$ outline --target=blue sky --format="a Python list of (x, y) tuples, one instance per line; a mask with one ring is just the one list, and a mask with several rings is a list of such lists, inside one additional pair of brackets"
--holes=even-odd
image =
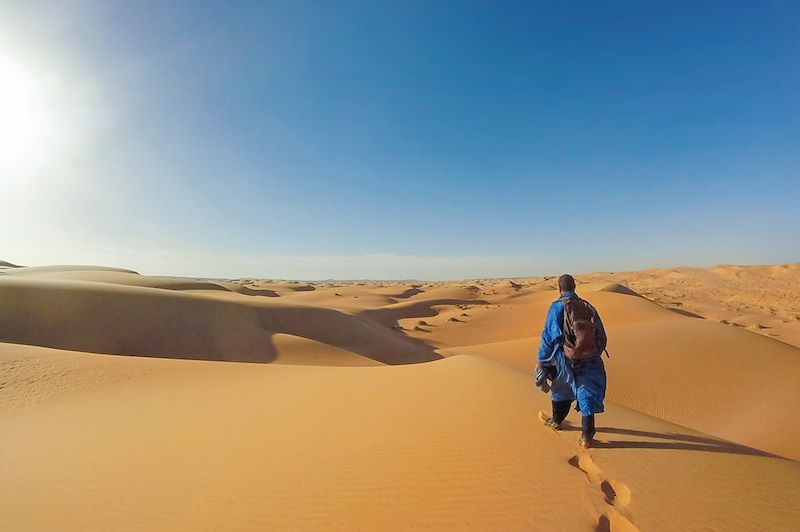
[(0, 47), (41, 87), (52, 116), (48, 156), (35, 164), (18, 165), (3, 175), (6, 208), (15, 222), (0, 227), (1, 259), (31, 264), (100, 262), (156, 274), (309, 278), (451, 278), (534, 275), (660, 266), (800, 262), (800, 67), (800, 3), (794, 2), (447, 2), (0, 2)]

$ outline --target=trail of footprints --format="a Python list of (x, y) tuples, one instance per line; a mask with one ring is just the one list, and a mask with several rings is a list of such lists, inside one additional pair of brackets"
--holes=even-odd
[[(579, 449), (578, 453), (569, 459), (569, 464), (581, 470), (592, 485), (599, 486), (605, 497), (605, 501), (612, 507), (600, 517), (596, 532), (640, 532), (638, 528), (626, 517), (621, 513), (626, 511), (631, 501), (631, 490), (626, 484), (612, 479), (603, 478), (602, 470), (594, 462), (586, 449)], [(539, 417), (544, 423), (550, 419), (544, 412), (539, 412)]]
[(605, 501), (612, 506), (605, 514), (601, 516), (597, 528), (597, 532), (639, 532), (638, 528), (620, 512), (626, 510), (631, 500), (631, 491), (626, 484), (612, 479), (603, 479), (602, 470), (595, 464), (586, 450), (581, 449), (578, 454), (569, 459), (569, 463), (584, 472), (591, 484), (599, 486), (605, 496)]

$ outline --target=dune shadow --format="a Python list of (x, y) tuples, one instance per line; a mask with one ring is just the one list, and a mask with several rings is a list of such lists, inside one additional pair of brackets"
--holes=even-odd
[(668, 308), (668, 310), (684, 316), (692, 318), (705, 319), (704, 317), (698, 314), (685, 310), (677, 308)]
[(387, 327), (391, 327), (397, 324), (399, 319), (412, 318), (433, 317), (438, 316), (439, 312), (432, 307), (439, 306), (456, 306), (460, 309), (465, 309), (469, 306), (474, 305), (488, 305), (489, 303), (484, 300), (470, 300), (446, 298), (440, 299), (430, 299), (418, 301), (405, 302), (361, 311), (359, 315), (370, 320), (383, 325)]
[(240, 288), (233, 289), (229, 290), (243, 295), (253, 296), (270, 297), (281, 297), (276, 291), (268, 289), (255, 289), (240, 285)]
[(290, 289), (296, 292), (301, 292), (316, 291), (316, 287), (310, 284), (301, 284), (299, 285), (294, 285), (290, 286)]
[(615, 434), (647, 438), (651, 440), (598, 440), (593, 444), (593, 448), (604, 449), (657, 449), (695, 451), (736, 454), (786, 459), (777, 455), (731, 442), (710, 437), (671, 433), (662, 433), (612, 427), (598, 427), (597, 431), (598, 435), (605, 434)]
[(387, 364), (409, 364), (441, 359), (435, 348), (422, 340), (405, 336), (371, 320), (332, 309), (304, 306), (268, 306), (255, 303), (215, 299), (132, 286), (113, 288), (101, 283), (70, 283), (27, 280), (8, 281), (4, 278), (0, 285), (0, 342), (15, 343), (94, 353), (184, 359), (268, 363), (274, 361), (278, 353), (273, 343), (274, 334), (286, 334), (313, 340)]
[(258, 308), (261, 326), (273, 333), (284, 333), (306, 338), (347, 350), (383, 363), (393, 365), (417, 363), (438, 360), (444, 357), (435, 352), (435, 348), (424, 341), (401, 334), (397, 334), (387, 327), (357, 315), (352, 315), (331, 309), (308, 307), (282, 307), (278, 308)]
[(393, 294), (388, 296), (397, 299), (407, 299), (414, 296), (426, 292), (418, 287), (412, 287), (398, 294)]

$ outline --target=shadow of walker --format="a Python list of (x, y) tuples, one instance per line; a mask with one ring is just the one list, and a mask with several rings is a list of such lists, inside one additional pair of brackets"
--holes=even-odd
[(659, 449), (696, 451), (760, 456), (784, 459), (785, 458), (763, 451), (723, 440), (708, 437), (671, 433), (661, 433), (611, 427), (597, 427), (597, 434), (615, 434), (651, 439), (646, 441), (632, 440), (596, 440), (593, 444), (593, 448), (604, 449)]

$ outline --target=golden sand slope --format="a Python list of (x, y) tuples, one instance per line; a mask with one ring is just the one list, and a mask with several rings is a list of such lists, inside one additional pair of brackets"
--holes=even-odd
[[(315, 283), (254, 281), (218, 282), (146, 277), (123, 269), (76, 266), (69, 267), (17, 268), (0, 277), (0, 340), (91, 352), (218, 360), (354, 366), (421, 362), (455, 354), (473, 354), (531, 372), (541, 326), (548, 304), (557, 297), (553, 279), (483, 280), (449, 283)], [(800, 403), (791, 399), (800, 382), (798, 349), (746, 330), (688, 316), (686, 312), (667, 309), (606, 278), (632, 274), (595, 274), (580, 278), (580, 292), (598, 307), (608, 328), (613, 359), (606, 361), (610, 377), (609, 398), (629, 407), (663, 419), (784, 456), (800, 459), (800, 430), (796, 424), (783, 424), (782, 415), (800, 416)], [(641, 273), (641, 279), (675, 277), (673, 270)], [(797, 268), (774, 268), (785, 282)], [(762, 278), (762, 268), (755, 268), (751, 284)], [(725, 292), (712, 284), (707, 293)], [(735, 269), (740, 280), (746, 277), (742, 269)]]
[(662, 269), (612, 274), (590, 274), (583, 278), (588, 281), (595, 279), (614, 280), (621, 282), (645, 296), (667, 307), (682, 312), (699, 315), (709, 320), (743, 328), (800, 347), (800, 264), (771, 266), (717, 266), (709, 269), (687, 268)]
[[(658, 300), (671, 289), (670, 273), (594, 274), (580, 278), (579, 293), (597, 305), (610, 335), (608, 412), (598, 418), (600, 444), (586, 454), (577, 454), (575, 430), (555, 434), (539, 424), (536, 413), (550, 404), (529, 377), (546, 308), (557, 295), (551, 278), (443, 283), (232, 281), (150, 278), (125, 269), (82, 267), (0, 268), (0, 343), (0, 377), (0, 465), (0, 529), (173, 528), (371, 529), (396, 528), (531, 530), (621, 530), (635, 526), (648, 530), (790, 530), (800, 522), (800, 466), (752, 448), (800, 459), (796, 390), (800, 384), (800, 349), (753, 331), (688, 315), (698, 310), (670, 309), (636, 294), (634, 286)], [(687, 293), (687, 301), (723, 299), (726, 275), (711, 271), (720, 287)], [(769, 298), (773, 306), (794, 304), (753, 288), (753, 307)], [(756, 285), (763, 271), (736, 270), (735, 279)], [(796, 268), (767, 270), (789, 285)], [(701, 430), (711, 437), (644, 414)]]
[[(613, 401), (668, 421), (800, 460), (800, 426), (784, 422), (787, 416), (800, 416), (800, 404), (791, 398), (800, 385), (800, 349), (747, 331), (672, 312), (644, 298), (606, 291), (601, 287), (595, 290), (583, 289), (578, 292), (598, 307), (607, 329), (611, 358), (605, 360), (609, 376), (608, 396)], [(470, 354), (487, 357), (528, 371), (532, 370), (538, 339), (536, 335), (554, 294), (540, 292), (505, 303), (495, 310), (482, 310), (463, 328), (445, 321), (429, 333), (409, 332), (420, 337), (425, 334), (441, 346), (454, 346), (439, 350), (444, 354)]]
[(643, 529), (764, 530), (790, 526), (800, 520), (800, 465), (711, 438), (611, 405), (600, 426), (601, 446), (582, 456), (575, 446), (576, 432), (555, 433), (538, 423), (536, 411), (547, 408), (547, 397), (534, 389), (526, 375), (474, 357), (457, 357), (428, 364), (370, 368), (281, 366), (116, 357), (7, 345), (0, 348), (3, 367), (15, 366), (5, 393), (29, 398), (26, 403), (0, 403), (4, 436), (0, 442), (5, 472), (0, 487), (1, 529), (114, 529), (122, 523), (133, 529), (392, 529), (590, 530), (601, 523), (629, 522)]

